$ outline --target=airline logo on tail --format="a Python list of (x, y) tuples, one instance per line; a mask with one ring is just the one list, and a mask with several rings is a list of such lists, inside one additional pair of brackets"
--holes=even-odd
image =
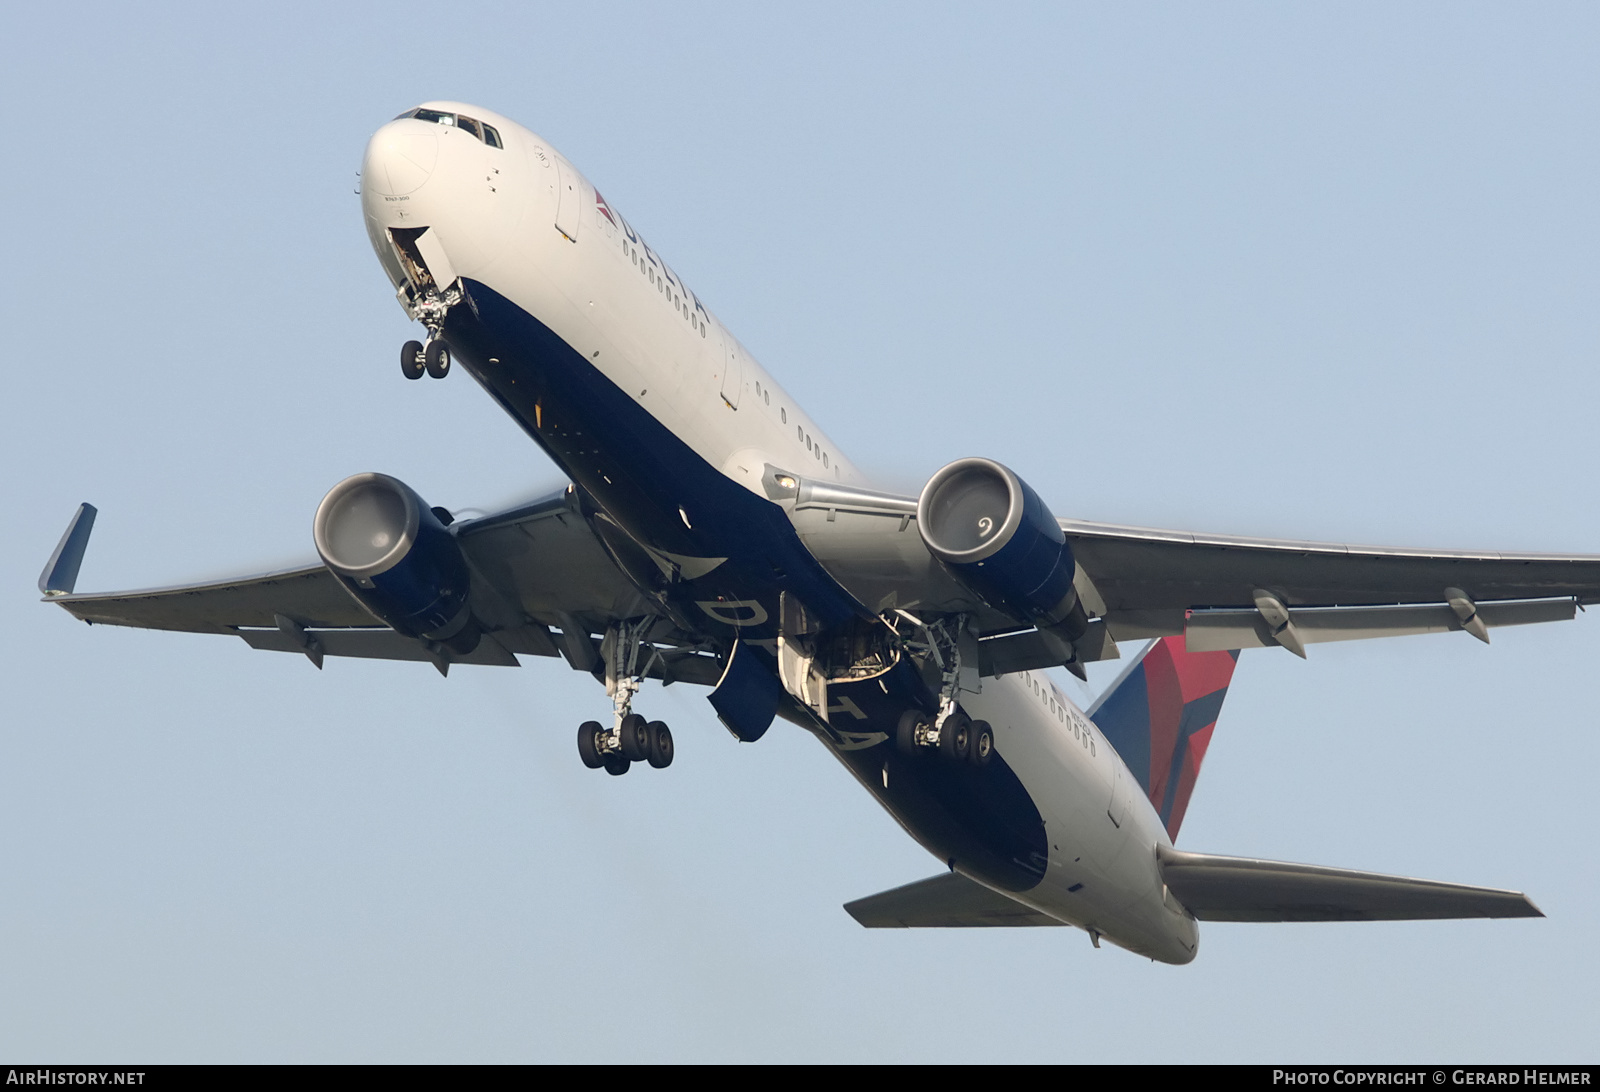
[(1169, 835), (1175, 842), (1236, 664), (1238, 651), (1188, 652), (1181, 635), (1173, 635), (1152, 642), (1090, 710), (1088, 714), (1119, 753), (1157, 811)]

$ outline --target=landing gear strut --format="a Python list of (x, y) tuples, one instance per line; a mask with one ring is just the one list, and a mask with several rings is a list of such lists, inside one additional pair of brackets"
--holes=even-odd
[(588, 768), (604, 768), (615, 777), (626, 773), (634, 762), (646, 762), (654, 768), (666, 768), (673, 761), (674, 745), (670, 730), (664, 722), (647, 720), (631, 710), (632, 701), (659, 652), (643, 638), (655, 619), (647, 618), (618, 624), (607, 630), (601, 650), (605, 662), (607, 690), (613, 701), (613, 726), (607, 730), (599, 722), (589, 721), (580, 726), (577, 740), (580, 757)]
[[(940, 669), (941, 679), (938, 715), (932, 718), (917, 709), (905, 711), (897, 725), (896, 746), (903, 754), (911, 755), (935, 751), (946, 761), (969, 764), (980, 768), (988, 765), (994, 753), (994, 733), (987, 721), (971, 719), (958, 703), (958, 696), (962, 688), (963, 658), (974, 661), (976, 656), (975, 637), (967, 633), (965, 615), (958, 615), (928, 624), (920, 623), (931, 656)], [(973, 662), (966, 663), (967, 673), (975, 677)], [(963, 643), (972, 645), (964, 654)], [(976, 690), (974, 683), (965, 689)]]

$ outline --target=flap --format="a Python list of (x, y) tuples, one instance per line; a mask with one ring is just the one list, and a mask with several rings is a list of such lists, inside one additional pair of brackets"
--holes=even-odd
[[(315, 642), (319, 652), (330, 656), (435, 662), (437, 657), (428, 651), (421, 642), (404, 636), (389, 628), (359, 628), (303, 631)], [(518, 661), (494, 635), (485, 634), (471, 654), (448, 653), (450, 663), (519, 667)], [(306, 646), (294, 636), (276, 629), (271, 630), (242, 628), (237, 632), (253, 649), (303, 653)]]
[(1065, 924), (952, 871), (847, 903), (844, 909), (866, 928), (918, 928), (1056, 926)]
[[(1440, 603), (1368, 607), (1329, 607), (1297, 608), (1288, 612), (1299, 640), (1304, 644), (1457, 631), (1465, 628), (1450, 606)], [(1194, 652), (1276, 646), (1278, 642), (1258, 609), (1226, 610), (1197, 611), (1190, 616), (1184, 630), (1188, 650)], [(1478, 604), (1476, 613), (1488, 628), (1574, 619), (1577, 601), (1566, 596), (1560, 599), (1493, 601)]]
[(1168, 846), (1157, 847), (1159, 865), (1169, 892), (1199, 920), (1249, 922), (1394, 920), (1476, 918), (1543, 917), (1542, 912), (1520, 892), (1320, 866), (1185, 852)]

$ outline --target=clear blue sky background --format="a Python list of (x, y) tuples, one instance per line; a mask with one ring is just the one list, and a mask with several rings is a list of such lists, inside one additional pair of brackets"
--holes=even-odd
[(386, 119), (428, 97), (477, 101), (523, 121), (572, 157), (859, 463), (910, 489), (950, 458), (981, 453), (1012, 464), (1065, 516), (1223, 531), (1413, 545), (1600, 552), (1594, 480), (1600, 9), (1588, 4), (742, 5), (22, 5), (9, 12), (0, 84), (12, 123), (0, 194), (7, 213), (0, 304), (11, 350), (0, 416), (7, 530), (0, 544), (0, 1057), (43, 1061), (360, 1060), (1595, 1060), (1600, 892), (1594, 861), (1598, 620), (1498, 632), (1490, 649), (1461, 635), (1245, 654), (1179, 844), (1526, 889), (1550, 917), (1543, 921), (1205, 927), (1198, 962), (1176, 969), (1091, 945), (1078, 930), (866, 932), (839, 904), (938, 870), (813, 740), (783, 725), (754, 747), (731, 742), (696, 689), (649, 687), (640, 706), (675, 726), (675, 767), (612, 780), (579, 766), (573, 726), (607, 708), (595, 683), (547, 660), (512, 670), (330, 661), (327, 671), (226, 638), (87, 628), (35, 600), (34, 580), (76, 502), (102, 508), (80, 588), (136, 587), (260, 569), (311, 557), (310, 516), (328, 486), (361, 469), (396, 473), (437, 505), (494, 506), (560, 483), (555, 471), (468, 379), (406, 384), (394, 361), (409, 328), (367, 246), (353, 189), (364, 140)]

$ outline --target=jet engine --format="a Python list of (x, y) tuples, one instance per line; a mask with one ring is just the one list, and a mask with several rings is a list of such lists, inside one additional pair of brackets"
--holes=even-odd
[[(1039, 496), (1011, 470), (989, 459), (967, 458), (951, 463), (936, 473), (922, 490), (916, 511), (919, 530), (926, 547), (955, 577), (991, 607), (1070, 644), (1084, 633), (1088, 624), (1074, 585), (1076, 562), (1056, 519)], [(1070, 656), (1071, 648), (1063, 648), (1064, 659)]]
[(481, 633), (469, 606), (470, 577), (467, 562), (454, 536), (417, 493), (393, 476), (365, 472), (343, 480), (326, 495), (317, 509), (313, 527), (316, 549), (329, 570), (368, 611), (403, 635), (439, 643), (463, 655), (475, 649)]

